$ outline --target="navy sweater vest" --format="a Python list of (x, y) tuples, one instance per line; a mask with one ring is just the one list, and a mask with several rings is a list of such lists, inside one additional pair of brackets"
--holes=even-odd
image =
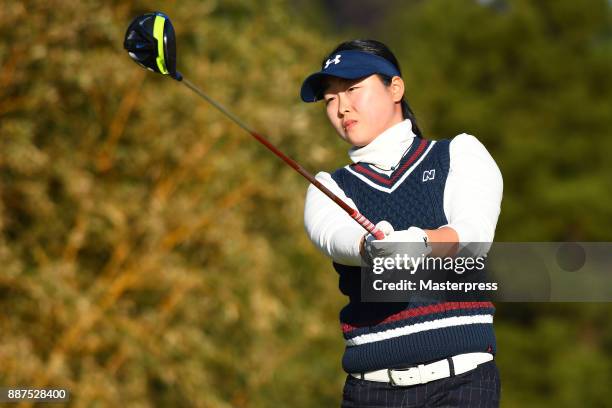
[[(361, 268), (333, 263), (339, 275), (339, 285), (341, 292), (349, 297), (349, 303), (340, 311), (340, 320), (347, 346), (342, 361), (344, 370), (350, 374), (388, 368), (400, 368), (445, 358), (457, 354), (472, 352), (487, 352), (496, 353), (496, 341), (492, 324), (495, 308), (491, 302), (409, 302), (370, 303), (361, 302)], [(374, 223), (384, 220), (390, 221), (395, 230), (405, 230), (414, 225), (423, 229), (435, 229), (448, 223), (443, 207), (444, 189), (449, 169), (449, 140), (434, 141), (415, 139), (390, 177), (378, 172), (369, 165), (358, 163), (338, 169), (331, 175), (335, 182), (355, 203), (360, 212)]]

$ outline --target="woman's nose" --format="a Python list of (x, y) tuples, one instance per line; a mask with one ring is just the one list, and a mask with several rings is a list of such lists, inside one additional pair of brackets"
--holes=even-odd
[(338, 111), (339, 115), (344, 115), (345, 113), (350, 111), (350, 105), (348, 99), (345, 95), (339, 93), (338, 98)]

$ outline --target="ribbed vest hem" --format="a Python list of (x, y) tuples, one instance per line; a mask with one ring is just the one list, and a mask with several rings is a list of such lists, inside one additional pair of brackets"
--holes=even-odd
[(492, 323), (472, 324), (432, 330), (420, 333), (416, 333), (360, 345), (346, 347), (342, 362), (343, 369), (348, 373), (357, 373), (389, 368), (402, 368), (446, 358), (453, 355), (472, 352), (487, 352), (496, 353), (496, 341)]

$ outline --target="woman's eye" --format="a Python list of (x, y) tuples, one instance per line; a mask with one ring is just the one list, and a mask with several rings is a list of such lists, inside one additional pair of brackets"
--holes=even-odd
[(334, 98), (332, 97), (333, 98), (329, 98), (325, 100), (325, 104), (327, 105), (332, 101), (333, 101)]
[(353, 86), (354, 87), (350, 87), (349, 86), (348, 91), (353, 91), (357, 89), (357, 87)]

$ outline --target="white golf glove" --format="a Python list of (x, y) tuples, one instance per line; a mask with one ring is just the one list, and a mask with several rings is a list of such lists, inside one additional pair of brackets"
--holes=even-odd
[[(370, 261), (372, 258), (370, 254), (374, 251), (371, 243), (377, 239), (371, 234), (367, 234), (364, 241), (364, 245), (365, 259)], [(387, 221), (382, 220), (376, 224), (376, 228), (383, 232), (386, 237), (394, 232), (393, 226)]]
[(365, 238), (364, 247), (366, 255), (369, 260), (379, 257), (394, 257), (398, 254), (402, 256), (406, 255), (415, 258), (428, 255), (431, 251), (431, 247), (428, 243), (428, 237), (423, 229), (416, 227), (411, 227), (406, 230), (394, 231), (390, 223), (386, 221), (381, 221), (376, 226), (385, 233), (386, 237), (382, 240), (377, 240), (370, 234)]

